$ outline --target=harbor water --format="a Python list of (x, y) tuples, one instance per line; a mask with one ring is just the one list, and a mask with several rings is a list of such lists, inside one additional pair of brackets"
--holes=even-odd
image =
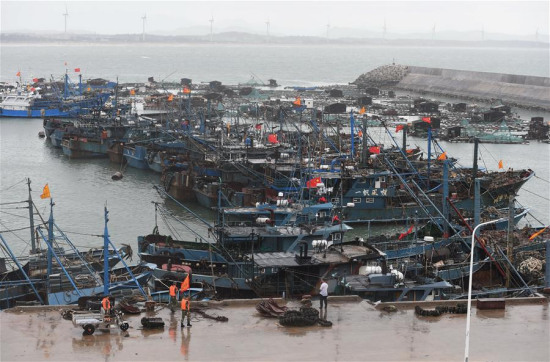
[[(157, 80), (176, 81), (183, 77), (191, 78), (195, 82), (219, 80), (227, 84), (246, 82), (252, 74), (264, 80), (275, 77), (280, 85), (317, 85), (352, 82), (360, 74), (393, 60), (402, 64), (544, 76), (549, 77), (548, 52), (539, 49), (405, 48), (336, 46), (332, 47), (310, 46), (185, 45), (175, 46), (152, 45), (116, 47), (108, 45), (75, 46), (53, 45), (37, 45), (30, 47), (2, 44), (1, 81), (13, 81), (18, 70), (27, 77), (57, 77), (65, 72), (64, 62), (68, 62), (68, 68), (80, 67), (86, 79), (99, 77), (124, 82), (135, 81), (144, 82), (152, 75)], [(152, 186), (159, 184), (160, 176), (154, 172), (127, 168), (121, 181), (112, 181), (111, 176), (121, 169), (121, 165), (110, 163), (108, 159), (72, 160), (37, 135), (43, 128), (41, 119), (18, 119), (2, 118), (0, 124), (0, 203), (27, 200), (26, 178), (32, 179), (32, 196), (46, 219), (49, 215), (49, 199), (39, 199), (44, 185), (48, 183), (54, 203), (55, 220), (76, 245), (85, 248), (100, 247), (103, 241), (95, 235), (103, 234), (103, 210), (106, 205), (110, 213), (109, 231), (114, 244), (129, 244), (135, 249), (137, 236), (150, 233), (155, 225), (155, 210), (153, 202), (167, 203), (168, 208), (202, 236), (208, 238), (207, 229), (192, 216), (173, 202), (164, 200)], [(526, 183), (519, 192), (518, 201), (526, 207), (530, 207), (532, 216), (526, 220), (533, 226), (550, 223), (550, 161), (550, 144), (532, 142), (528, 145), (480, 144), (480, 167), (497, 171), (499, 160), (503, 160), (505, 169), (532, 168), (537, 175)], [(18, 254), (27, 253), (29, 245), (28, 221), (20, 205), (13, 204), (13, 208), (3, 206), (0, 215), (0, 230)], [(473, 144), (441, 143), (442, 147), (463, 166), (471, 167), (473, 160)], [(214, 212), (190, 203), (191, 209), (210, 222), (215, 218)], [(393, 143), (382, 129), (372, 129), (374, 140), (387, 145)], [(426, 140), (409, 138), (408, 144), (426, 149)], [(351, 232), (352, 236), (367, 234), (368, 226), (360, 226)], [(180, 225), (181, 238), (196, 238), (191, 232)], [(390, 231), (403, 232), (404, 225), (390, 225)], [(169, 231), (159, 220), (160, 232)]]

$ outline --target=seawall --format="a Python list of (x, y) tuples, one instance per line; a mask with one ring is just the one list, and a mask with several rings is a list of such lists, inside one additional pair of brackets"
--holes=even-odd
[(550, 78), (533, 76), (468, 71), (447, 69), (410, 66), (406, 66), (407, 72), (395, 86), (398, 89), (478, 100), (486, 100), (499, 99), (506, 103), (524, 107), (529, 107), (550, 110)]

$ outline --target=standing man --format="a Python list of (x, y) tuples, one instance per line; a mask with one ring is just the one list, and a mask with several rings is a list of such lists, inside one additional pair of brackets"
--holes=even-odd
[(182, 317), (180, 325), (183, 329), (184, 325), (184, 320), (187, 315), (187, 327), (191, 327), (190, 320), (190, 302), (189, 297), (183, 296), (181, 301), (181, 305)]
[(170, 309), (174, 312), (177, 305), (177, 300), (176, 296), (177, 290), (176, 283), (174, 282), (172, 282), (172, 284), (169, 289), (170, 301)]
[(321, 284), (319, 293), (320, 295), (320, 311), (323, 307), (323, 303), (326, 310), (327, 307), (328, 291), (328, 285), (323, 278), (322, 280), (321, 278)]

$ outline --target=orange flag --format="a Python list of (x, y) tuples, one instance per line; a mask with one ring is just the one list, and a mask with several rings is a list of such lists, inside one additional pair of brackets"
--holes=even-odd
[(360, 115), (365, 113), (366, 111), (365, 107), (362, 107), (359, 112)]
[(295, 101), (292, 103), (297, 106), (301, 106), (301, 101), (300, 97), (297, 97)]
[(423, 121), (427, 123), (430, 123), (431, 125), (431, 117), (423, 117), (422, 120)]
[(169, 95), (167, 100), (169, 101), (173, 101), (173, 95), (171, 95), (173, 94)]
[(40, 196), (41, 199), (50, 198), (50, 192), (48, 184), (46, 184), (43, 189), (43, 193)]
[(544, 232), (547, 228), (548, 227), (546, 227), (541, 230), (533, 234), (529, 237), (529, 240), (532, 240)]
[(436, 160), (445, 160), (447, 159), (446, 152), (444, 152), (436, 158), (438, 159)]
[(397, 134), (400, 130), (402, 130), (404, 129), (404, 125), (397, 125), (395, 130)]
[(498, 164), (498, 168), (501, 169), (503, 168), (503, 162), (501, 159)]
[(183, 93), (186, 94), (190, 94), (191, 92), (191, 91), (188, 87), (184, 87), (183, 89)]
[(130, 90), (130, 95), (135, 95), (135, 90), (133, 89)]
[(17, 77), (21, 76), (21, 72), (19, 70), (16, 74), (16, 76), (19, 76)]
[(188, 290), (190, 288), (189, 273), (181, 284), (180, 291), (180, 292), (184, 292)]

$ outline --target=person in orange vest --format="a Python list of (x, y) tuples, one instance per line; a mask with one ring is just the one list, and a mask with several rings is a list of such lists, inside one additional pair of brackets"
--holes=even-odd
[(182, 317), (180, 325), (182, 327), (184, 327), (184, 320), (187, 315), (187, 327), (191, 327), (192, 326), (190, 322), (190, 302), (189, 297), (183, 296), (181, 301), (181, 305)]
[(111, 303), (109, 297), (110, 296), (105, 296), (102, 300), (102, 306), (104, 313), (104, 315), (110, 315), (111, 313)]
[(177, 300), (176, 295), (177, 291), (177, 287), (175, 282), (172, 282), (172, 284), (169, 288), (170, 302), (169, 304), (170, 308), (172, 311), (172, 312), (176, 311), (174, 309), (177, 305)]

